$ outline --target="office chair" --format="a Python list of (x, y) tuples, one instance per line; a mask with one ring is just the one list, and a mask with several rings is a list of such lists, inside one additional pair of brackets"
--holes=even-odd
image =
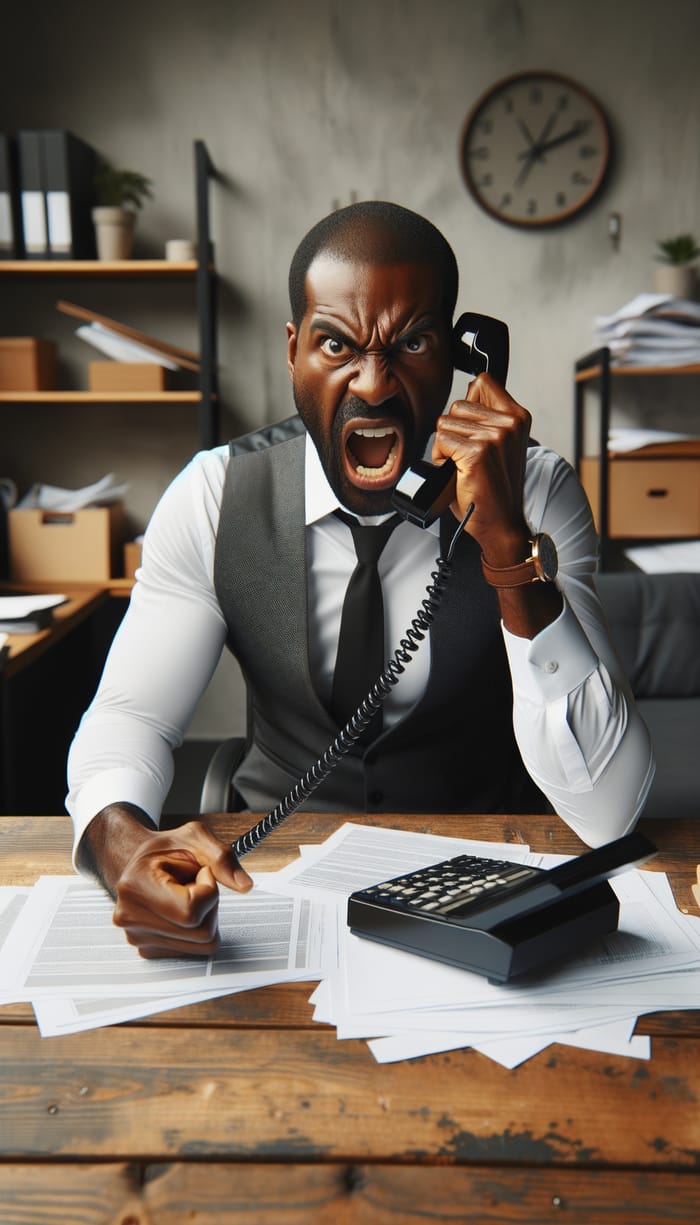
[[(217, 747), (207, 767), (200, 796), (199, 814), (242, 811), (246, 804), (234, 789), (233, 778), (245, 755), (248, 741), (248, 736), (227, 738)], [(297, 414), (280, 422), (255, 430), (232, 441), (229, 445), (232, 456), (259, 450), (302, 434), (306, 431), (302, 421)], [(247, 728), (251, 727), (249, 701), (247, 707)]]

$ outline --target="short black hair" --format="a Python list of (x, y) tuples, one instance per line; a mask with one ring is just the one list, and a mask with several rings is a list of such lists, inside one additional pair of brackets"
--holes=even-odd
[(289, 295), (293, 323), (298, 329), (306, 310), (306, 276), (312, 261), (321, 253), (328, 253), (347, 260), (366, 260), (380, 263), (403, 262), (424, 262), (440, 269), (442, 278), (442, 294), (446, 323), (451, 324), (458, 292), (458, 270), (454, 252), (440, 231), (428, 220), (414, 212), (394, 203), (372, 200), (353, 204), (332, 213), (317, 223), (300, 242), (291, 262), (289, 276)]

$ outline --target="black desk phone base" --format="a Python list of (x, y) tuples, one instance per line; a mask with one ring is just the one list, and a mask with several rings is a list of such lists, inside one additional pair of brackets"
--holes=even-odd
[(656, 848), (642, 833), (634, 832), (548, 870), (486, 857), (463, 855), (352, 893), (349, 899), (347, 921), (352, 933), (396, 948), (487, 976), (492, 983), (504, 983), (513, 977), (571, 955), (593, 939), (617, 929), (620, 903), (606, 879), (656, 854)]

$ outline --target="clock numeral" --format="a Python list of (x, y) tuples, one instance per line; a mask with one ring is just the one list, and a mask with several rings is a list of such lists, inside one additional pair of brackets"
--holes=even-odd
[(493, 121), (489, 119), (481, 119), (478, 124), (479, 130), (485, 135), (490, 135), (493, 130)]
[(488, 160), (490, 157), (490, 150), (485, 146), (480, 146), (468, 150), (468, 156), (471, 158), (481, 160)]
[(577, 170), (572, 174), (571, 179), (572, 182), (578, 185), (588, 185), (591, 183), (591, 179), (589, 178), (580, 171)]
[(561, 191), (556, 193), (555, 201), (558, 208), (563, 208), (566, 204), (566, 194)]
[(514, 107), (513, 99), (509, 96), (504, 97), (504, 107), (506, 114), (512, 114)]
[(501, 198), (499, 202), (499, 206), (502, 210), (508, 207), (512, 204), (512, 195), (509, 193), (505, 193)]
[(586, 132), (591, 126), (591, 120), (579, 119), (574, 124), (576, 130), (579, 136), (583, 136)]
[(483, 188), (490, 187), (493, 183), (493, 175), (489, 173), (483, 176), (480, 181), (478, 185)]
[(534, 216), (537, 211), (537, 202), (532, 197), (528, 201), (526, 208), (526, 212), (528, 216)]
[(557, 103), (557, 107), (560, 111), (564, 111), (568, 108), (570, 100), (568, 94), (563, 94), (558, 97)]
[(529, 93), (529, 100), (531, 104), (537, 104), (541, 103), (542, 99), (542, 92), (539, 86), (532, 86)]
[(589, 159), (596, 156), (598, 153), (598, 149), (591, 145), (583, 145), (579, 150), (579, 157), (583, 159)]

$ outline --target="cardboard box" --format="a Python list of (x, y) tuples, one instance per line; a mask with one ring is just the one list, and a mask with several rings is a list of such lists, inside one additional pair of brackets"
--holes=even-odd
[(71, 512), (52, 512), (33, 509), (12, 509), (8, 514), (10, 578), (17, 582), (47, 581), (52, 583), (71, 582), (105, 582), (120, 573), (122, 558), (121, 548), (124, 534), (123, 504), (117, 503), (107, 507), (97, 507)]
[(134, 579), (136, 569), (141, 566), (142, 548), (141, 540), (136, 540), (124, 543), (124, 577), (128, 579)]
[(57, 368), (56, 345), (54, 341), (28, 337), (0, 338), (0, 391), (34, 391), (55, 390), (57, 381)]
[[(622, 458), (609, 459), (609, 533), (611, 537), (629, 538), (700, 537), (700, 460), (677, 458), (642, 459)], [(599, 461), (595, 459), (582, 459), (579, 477), (592, 507), (597, 528), (600, 476)]]
[(131, 391), (138, 392), (165, 391), (168, 385), (167, 375), (169, 372), (159, 365), (151, 363), (132, 363), (109, 361), (90, 361), (89, 366), (89, 390), (101, 392), (118, 392)]

